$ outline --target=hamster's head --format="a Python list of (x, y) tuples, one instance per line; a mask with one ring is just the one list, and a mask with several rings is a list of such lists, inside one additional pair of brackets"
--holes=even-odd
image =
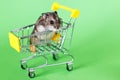
[(58, 15), (56, 11), (55, 12), (51, 12), (43, 13), (42, 16), (44, 23), (45, 21), (45, 26), (44, 27), (49, 30), (56, 31), (58, 31), (62, 24), (62, 22)]

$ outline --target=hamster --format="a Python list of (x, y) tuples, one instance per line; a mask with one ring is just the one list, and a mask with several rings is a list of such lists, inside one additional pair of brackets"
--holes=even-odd
[(62, 21), (59, 17), (56, 11), (55, 12), (51, 12), (43, 13), (42, 16), (39, 17), (35, 24), (35, 26), (32, 33), (33, 34), (46, 31), (49, 30), (53, 31), (51, 32), (50, 33), (46, 35), (46, 34), (39, 35), (30, 37), (30, 45), (33, 45), (31, 44), (35, 45), (39, 44), (43, 41), (47, 40), (49, 42), (54, 34), (57, 33), (57, 32), (60, 28), (62, 25)]

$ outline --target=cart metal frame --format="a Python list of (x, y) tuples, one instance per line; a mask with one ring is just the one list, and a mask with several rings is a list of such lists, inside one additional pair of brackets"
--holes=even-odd
[[(36, 77), (35, 76), (35, 70), (41, 68), (45, 67), (61, 65), (66, 64), (66, 68), (69, 72), (70, 71), (73, 69), (72, 63), (73, 64), (74, 59), (72, 55), (69, 52), (69, 51), (71, 44), (74, 28), (74, 27), (76, 20), (77, 16), (78, 18), (79, 12), (78, 10), (69, 8), (58, 4), (59, 3), (54, 3), (52, 7), (54, 11), (55, 10), (59, 8), (62, 8), (68, 10), (72, 12), (70, 19), (68, 22), (63, 22), (63, 25), (58, 32), (59, 32), (61, 36), (59, 40), (59, 44), (57, 41), (57, 43), (53, 40), (51, 38), (50, 42), (50, 46), (47, 46), (47, 40), (44, 40), (43, 42), (36, 45), (36, 52), (30, 56), (21, 60), (21, 67), (22, 69), (26, 69), (28, 70), (28, 74), (30, 78)], [(35, 25), (36, 24), (32, 24), (24, 27), (23, 27), (15, 29), (11, 31), (10, 31), (9, 35), (10, 41), (10, 45), (19, 52), (26, 53), (31, 53), (30, 48), (31, 44), (30, 43), (30, 37), (34, 36), (43, 35), (43, 34), (46, 35), (50, 33), (51, 32), (53, 31), (47, 31), (35, 34), (31, 34), (31, 32), (33, 29)], [(62, 62), (51, 64), (48, 63), (48, 58), (46, 56), (51, 54), (53, 55), (53, 59), (55, 60), (59, 59), (58, 58), (59, 53), (64, 53), (62, 54), (70, 57), (70, 59), (71, 60)], [(45, 59), (45, 63), (36, 67), (29, 68), (27, 64), (28, 61), (33, 59), (37, 57), (43, 57)], [(68, 42), (67, 47), (64, 47), (65, 42)], [(34, 45), (33, 43), (32, 45)], [(24, 41), (25, 40), (27, 41)]]

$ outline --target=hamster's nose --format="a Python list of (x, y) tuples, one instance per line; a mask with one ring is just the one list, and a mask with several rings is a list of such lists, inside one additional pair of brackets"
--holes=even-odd
[(54, 24), (54, 21), (52, 20), (51, 19), (50, 24)]

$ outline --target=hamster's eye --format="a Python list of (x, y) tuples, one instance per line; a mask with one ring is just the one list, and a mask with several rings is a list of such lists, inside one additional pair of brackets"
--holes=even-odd
[(51, 19), (50, 24), (54, 24), (54, 21), (52, 20)]

